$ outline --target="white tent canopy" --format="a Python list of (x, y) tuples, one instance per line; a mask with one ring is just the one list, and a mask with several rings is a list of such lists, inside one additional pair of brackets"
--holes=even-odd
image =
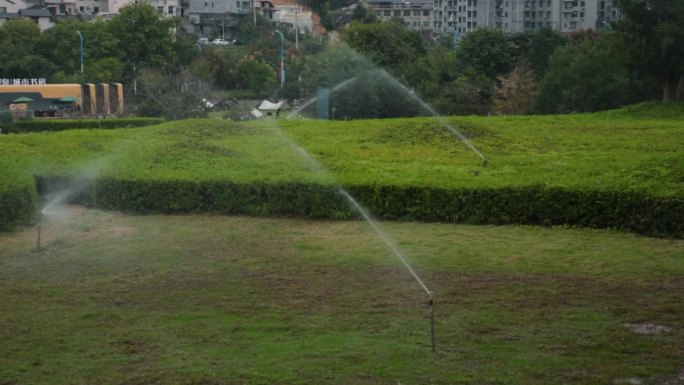
[(276, 103), (272, 103), (268, 100), (264, 100), (257, 109), (262, 110), (279, 110), (284, 101), (280, 101)]

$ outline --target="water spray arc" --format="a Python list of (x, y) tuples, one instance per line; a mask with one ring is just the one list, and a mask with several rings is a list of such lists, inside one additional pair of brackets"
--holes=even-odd
[(433, 293), (424, 283), (406, 259), (401, 251), (397, 246), (395, 242), (390, 239), (379, 227), (368, 211), (355, 200), (347, 191), (342, 188), (338, 189), (339, 194), (346, 198), (362, 216), (372, 228), (375, 232), (401, 261), (416, 281), (427, 294), (428, 296), (428, 307), (431, 342), (431, 351), (436, 353), (434, 318), (434, 310), (433, 312), (434, 302)]
[(441, 115), (422, 99), (395, 78), (388, 73), (383, 69), (377, 69), (378, 73), (397, 87), (401, 89), (423, 108), (435, 118), (436, 118), (441, 125), (455, 136), (470, 149), (474, 152), (482, 159), (484, 168), (488, 165), (488, 159), (463, 135), (461, 131), (445, 120)]
[[(338, 185), (337, 192), (346, 199), (370, 226), (374, 232), (403, 264), (418, 284), (426, 293), (428, 297), (428, 304), (431, 340), (431, 348), (434, 353), (436, 351), (435, 340), (435, 334), (433, 310), (434, 302), (433, 295), (433, 291), (428, 288), (420, 277), (409, 263), (395, 241), (390, 238), (380, 227), (377, 222), (365, 208), (342, 187)], [(288, 142), (289, 146), (311, 165), (314, 169), (320, 172), (325, 172), (323, 166), (317, 161), (304, 149), (287, 136), (278, 126), (274, 126), (280, 135)]]
[[(360, 78), (363, 74), (377, 74), (388, 80), (394, 86), (398, 88), (406, 94), (428, 113), (438, 121), (441, 126), (458, 138), (465, 146), (471, 150), (482, 159), (484, 168), (488, 166), (488, 160), (461, 131), (452, 124), (447, 121), (433, 108), (407, 87), (383, 69), (379, 68), (368, 71), (361, 75), (356, 76), (341, 82), (334, 86), (330, 92), (331, 96), (335, 92), (350, 85)], [(285, 119), (290, 119), (295, 116), (299, 116), (300, 112), (312, 104), (317, 101), (318, 97), (313, 97), (303, 104), (297, 109), (289, 114)]]
[[(313, 97), (307, 101), (294, 111), (287, 115), (286, 119), (290, 119), (295, 116), (299, 116), (300, 112), (314, 103), (318, 100), (318, 97)], [(356, 76), (341, 82), (331, 88), (330, 93), (331, 94), (351, 84), (360, 78)]]

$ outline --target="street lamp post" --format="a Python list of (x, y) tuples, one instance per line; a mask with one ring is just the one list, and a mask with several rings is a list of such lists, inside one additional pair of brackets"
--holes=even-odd
[(281, 31), (275, 30), (275, 32), (279, 34), (280, 38), (281, 45), (280, 46), (280, 85), (282, 88), (285, 80), (284, 58), (284, 36)]
[(83, 80), (84, 72), (84, 49), (83, 51), (84, 40), (81, 31), (76, 31), (79, 36), (80, 40), (80, 67), (82, 80)]
[(222, 28), (222, 40), (226, 41), (225, 40), (225, 26), (224, 22), (222, 22), (219, 24)]

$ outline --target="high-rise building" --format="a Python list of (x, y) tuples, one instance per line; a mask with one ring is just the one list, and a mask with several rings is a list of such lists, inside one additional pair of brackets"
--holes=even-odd
[[(460, 37), (479, 28), (486, 27), (498, 29), (506, 33), (529, 32), (544, 28), (550, 28), (564, 33), (582, 30), (609, 28), (610, 23), (620, 18), (620, 13), (611, 0), (430, 0), (411, 0), (407, 1), (391, 0), (370, 0), (369, 4), (382, 21), (394, 17), (402, 17), (410, 28), (424, 31), (429, 30), (434, 34), (453, 34)], [(419, 9), (421, 18), (415, 16)]]

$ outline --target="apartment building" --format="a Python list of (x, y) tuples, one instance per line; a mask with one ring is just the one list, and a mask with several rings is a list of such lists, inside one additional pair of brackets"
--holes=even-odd
[[(580, 30), (605, 28), (612, 22), (620, 18), (620, 13), (611, 0), (416, 0), (410, 1), (388, 0), (371, 0), (367, 3), (373, 8), (380, 20), (388, 20), (394, 17), (402, 17), (410, 28), (424, 31), (429, 30), (435, 34), (453, 34), (458, 38), (479, 28), (486, 27), (502, 30), (507, 33), (530, 32), (543, 28), (549, 28), (566, 33)], [(421, 9), (420, 18), (412, 10)]]
[(374, 11), (378, 19), (382, 21), (388, 21), (395, 18), (402, 18), (408, 28), (420, 31), (427, 35), (433, 34), (433, 0), (387, 1), (389, 0), (371, 0), (367, 3)]

